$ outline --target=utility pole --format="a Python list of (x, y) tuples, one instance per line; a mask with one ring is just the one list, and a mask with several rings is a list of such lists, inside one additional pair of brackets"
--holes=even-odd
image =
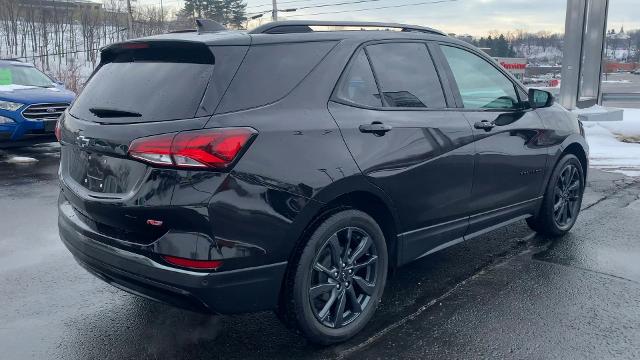
[(161, 15), (160, 22), (162, 26), (164, 23), (164, 17), (163, 4), (163, 0), (160, 0), (160, 17)]
[(127, 32), (127, 38), (130, 39), (131, 39), (132, 35), (132, 28), (133, 22), (132, 13), (131, 0), (127, 0), (128, 21)]
[(277, 4), (277, 0), (272, 0), (272, 21), (278, 21), (278, 13)]

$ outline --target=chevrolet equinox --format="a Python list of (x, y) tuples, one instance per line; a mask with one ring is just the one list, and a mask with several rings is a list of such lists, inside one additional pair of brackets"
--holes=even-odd
[(576, 222), (585, 185), (588, 151), (582, 127), (576, 117), (557, 104), (549, 92), (526, 88), (483, 51), (434, 29), (400, 24), (296, 21), (269, 23), (249, 32), (229, 31), (212, 22), (202, 20), (197, 30), (141, 38), (111, 45), (101, 50), (101, 61), (79, 97), (61, 117), (55, 130), (61, 145), (59, 213), (59, 235), (80, 265), (106, 282), (137, 295), (189, 309), (222, 314), (275, 310), (284, 323), (316, 343), (329, 344), (346, 340), (362, 330), (371, 319), (384, 291), (388, 270), (523, 219), (534, 230), (551, 238), (565, 235)]

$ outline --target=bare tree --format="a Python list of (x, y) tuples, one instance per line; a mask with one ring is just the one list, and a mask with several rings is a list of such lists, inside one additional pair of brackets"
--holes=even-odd
[[(127, 27), (127, 13), (126, 0), (105, 0), (100, 4), (69, 0), (0, 0), (0, 58), (17, 58), (31, 62), (42, 70), (68, 83), (69, 87), (82, 86), (82, 81), (99, 63), (99, 48), (108, 44), (125, 40), (128, 34)], [(134, 22), (130, 32), (132, 37), (147, 36), (166, 32), (171, 23), (167, 21), (167, 12), (163, 12), (156, 6), (139, 6), (133, 9)], [(65, 80), (78, 77), (77, 81)]]

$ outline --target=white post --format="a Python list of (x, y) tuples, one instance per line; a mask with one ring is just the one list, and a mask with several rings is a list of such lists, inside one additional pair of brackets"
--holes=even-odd
[(579, 90), (582, 59), (583, 42), (584, 26), (586, 14), (586, 0), (567, 0), (563, 56), (562, 73), (562, 79), (560, 93), (560, 104), (570, 110), (575, 109)]
[(278, 15), (277, 4), (277, 0), (272, 0), (272, 21), (278, 21)]
[(601, 75), (603, 67), (605, 51), (606, 29), (609, 0), (567, 0), (562, 75), (562, 79), (559, 102), (568, 109), (573, 109), (577, 107), (587, 107), (601, 102)]
[(130, 39), (131, 39), (132, 35), (132, 28), (133, 22), (132, 13), (131, 0), (127, 0), (127, 9), (128, 15), (127, 20), (128, 18), (127, 34), (127, 38)]

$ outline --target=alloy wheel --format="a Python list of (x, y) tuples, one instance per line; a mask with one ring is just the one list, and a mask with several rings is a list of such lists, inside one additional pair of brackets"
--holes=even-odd
[(575, 221), (579, 211), (581, 191), (582, 187), (582, 180), (579, 172), (576, 166), (572, 164), (568, 164), (562, 171), (554, 188), (553, 213), (554, 220), (559, 228), (564, 229), (571, 227)]
[(346, 227), (336, 232), (327, 239), (314, 259), (311, 271), (311, 280), (308, 292), (311, 308), (317, 320), (324, 325), (331, 328), (341, 328), (355, 321), (371, 303), (371, 299), (376, 289), (379, 275), (378, 258), (376, 247), (370, 235), (362, 229), (355, 227)]

